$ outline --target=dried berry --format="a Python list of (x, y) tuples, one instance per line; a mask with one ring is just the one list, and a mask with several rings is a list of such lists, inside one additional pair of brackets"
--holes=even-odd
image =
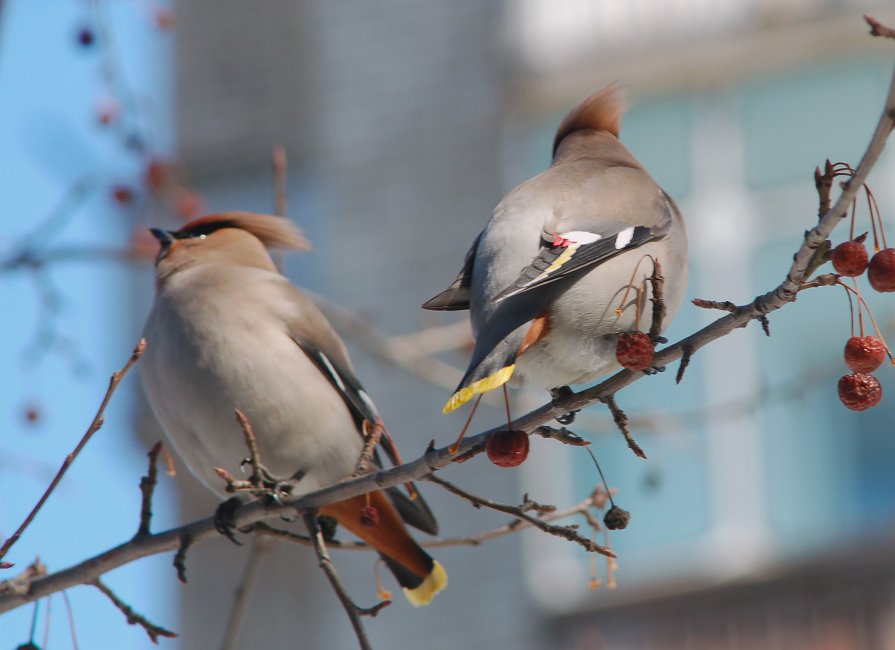
[(654, 345), (647, 334), (637, 331), (622, 333), (618, 338), (616, 349), (616, 357), (620, 365), (629, 370), (640, 371), (645, 370), (651, 366), (654, 355)]
[(630, 520), (630, 512), (613, 505), (605, 514), (603, 519), (604, 523), (609, 530), (620, 530), (626, 528)]
[(491, 434), (486, 443), (486, 452), (491, 462), (500, 467), (515, 467), (520, 465), (526, 460), (529, 450), (529, 439), (526, 432), (518, 430), (502, 430)]
[(371, 505), (361, 507), (359, 515), (359, 520), (362, 525), (367, 527), (374, 528), (379, 525), (379, 514), (377, 509)]
[(863, 336), (861, 337), (851, 337), (845, 345), (844, 354), (846, 364), (852, 371), (864, 373), (872, 372), (881, 366), (887, 355), (886, 345), (878, 338), (874, 336)]
[(877, 405), (882, 399), (882, 389), (880, 383), (874, 376), (864, 373), (854, 373), (840, 378), (838, 385), (838, 391), (840, 399), (845, 406), (851, 410), (862, 411)]
[(853, 277), (857, 277), (864, 273), (868, 264), (869, 256), (862, 240), (851, 240), (839, 244), (832, 250), (832, 261), (835, 271), (842, 276)]
[(114, 201), (122, 205), (127, 205), (132, 203), (134, 199), (134, 193), (132, 189), (126, 186), (120, 185), (112, 188), (112, 197)]
[(871, 285), (876, 291), (883, 292), (891, 292), (895, 291), (895, 249), (891, 248), (886, 248), (876, 253), (870, 261), (868, 269), (868, 278)]
[(79, 30), (77, 36), (78, 43), (83, 47), (89, 47), (93, 44), (95, 40), (95, 36), (93, 31), (89, 28), (86, 27)]

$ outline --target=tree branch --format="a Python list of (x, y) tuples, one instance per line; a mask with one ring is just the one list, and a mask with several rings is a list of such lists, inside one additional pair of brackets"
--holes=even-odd
[[(758, 320), (794, 301), (806, 277), (816, 250), (823, 245), (833, 230), (846, 215), (849, 207), (876, 162), (895, 123), (895, 76), (893, 76), (882, 115), (871, 140), (852, 178), (846, 182), (836, 202), (805, 235), (786, 277), (778, 286), (676, 343), (657, 352), (654, 361), (657, 366), (663, 366), (692, 353), (754, 320)], [(505, 429), (505, 425), (466, 437), (452, 454), (450, 447), (436, 448), (433, 443), (419, 458), (396, 467), (349, 479), (299, 498), (285, 499), (280, 503), (255, 502), (239, 507), (234, 513), (234, 525), (241, 527), (292, 512), (302, 512), (373, 491), (415, 480), (422, 480), (461, 457), (467, 458), (480, 452), (489, 436), (495, 431)], [(0, 613), (47, 595), (78, 584), (91, 583), (104, 573), (138, 558), (179, 548), (183, 538), (195, 543), (218, 536), (211, 517), (168, 531), (136, 538), (62, 571), (32, 581), (26, 594), (0, 594)], [(512, 428), (530, 432), (558, 416), (607, 399), (627, 386), (645, 377), (644, 373), (622, 370), (594, 387), (563, 396), (528, 413), (515, 421)], [(417, 367), (416, 372), (428, 372)]]
[(96, 431), (102, 426), (104, 412), (113, 394), (123, 378), (139, 359), (146, 347), (145, 339), (140, 339), (130, 358), (121, 370), (117, 371), (111, 376), (109, 386), (98, 410), (84, 435), (72, 453), (67, 456), (56, 475), (38, 502), (13, 534), (4, 543), (0, 550), (0, 559), (2, 559), (21, 536), (54, 490), (70, 466)]

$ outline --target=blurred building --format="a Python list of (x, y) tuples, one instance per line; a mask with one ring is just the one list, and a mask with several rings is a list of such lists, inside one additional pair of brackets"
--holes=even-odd
[[(565, 110), (596, 87), (618, 80), (630, 88), (634, 104), (623, 124), (622, 139), (685, 210), (693, 249), (691, 295), (742, 303), (778, 283), (818, 207), (811, 172), (828, 157), (856, 163), (878, 118), (892, 64), (892, 44), (869, 38), (859, 16), (864, 10), (895, 23), (895, 12), (881, 3), (840, 1), (690, 0), (455, 2), (230, 2), (179, 2), (176, 56), (176, 120), (179, 151), (212, 208), (272, 209), (269, 161), (272, 145), (285, 144), (290, 158), (290, 215), (308, 232), (317, 249), (285, 264), (292, 279), (351, 309), (392, 335), (444, 321), (421, 312), (417, 306), (453, 278), (471, 241), (504, 191), (548, 165), (551, 134)], [(650, 459), (634, 460), (599, 407), (579, 417), (576, 430), (589, 437), (634, 524), (612, 538), (620, 556), (617, 589), (588, 592), (588, 560), (569, 544), (530, 533), (476, 547), (438, 550), (452, 583), (431, 607), (417, 611), (398, 601), (367, 624), (378, 648), (656, 649), (699, 648), (887, 648), (895, 646), (895, 566), (890, 557), (895, 496), (893, 401), (864, 414), (847, 413), (835, 397), (835, 381), (845, 371), (839, 352), (849, 334), (847, 302), (841, 292), (818, 288), (772, 319), (770, 340), (754, 325), (698, 353), (680, 387), (668, 376), (649, 378), (619, 396)], [(351, 648), (355, 643), (343, 613), (306, 550), (279, 547), (266, 554), (239, 647)], [(539, 443), (523, 471), (498, 470), (481, 460), (447, 470), (447, 478), (493, 499), (520, 503), (523, 493), (564, 506), (585, 497), (597, 480), (588, 457)], [(439, 416), (447, 390), (420, 381), (355, 348), (358, 371), (408, 457), (420, 453), (431, 438), (446, 444), (464, 418)], [(192, 551), (190, 584), (176, 592), (183, 605), (181, 648), (217, 648), (245, 552), (220, 541)], [(427, 487), (446, 534), (468, 534), (503, 522)], [(336, 561), (359, 602), (372, 602), (372, 558), (343, 554)], [(870, 179), (885, 214), (895, 206), (895, 159), (888, 156)], [(669, 334), (674, 341), (717, 316), (686, 307)], [(868, 297), (885, 332), (895, 336), (895, 309), (882, 295)], [(188, 496), (183, 516), (208, 513), (209, 497)], [(518, 410), (545, 398), (526, 395), (517, 400)], [(479, 429), (500, 417), (490, 412), (478, 420)]]

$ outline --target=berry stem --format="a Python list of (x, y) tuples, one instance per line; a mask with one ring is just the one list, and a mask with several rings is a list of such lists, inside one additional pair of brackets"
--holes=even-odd
[(895, 358), (892, 354), (890, 348), (886, 342), (874, 317), (872, 312), (866, 302), (857, 290), (849, 286), (840, 280), (837, 280), (837, 284), (842, 286), (849, 291), (855, 294), (859, 302), (859, 310), (861, 303), (865, 307), (874, 329), (877, 336), (882, 342), (886, 349), (887, 356), (889, 357), (891, 363), (895, 366)]
[(510, 431), (512, 430), (512, 421), (509, 403), (509, 399), (508, 394), (506, 383), (505, 382), (502, 386), (505, 405), (507, 421), (507, 430)]
[(850, 314), (850, 336), (853, 337), (855, 336), (855, 329), (854, 325), (855, 321), (855, 315), (853, 302), (851, 294), (848, 290), (848, 288), (844, 287), (849, 304)]
[[(881, 213), (877, 202), (875, 196), (866, 183), (864, 183), (864, 188), (868, 201), (868, 205), (871, 217), (871, 222), (873, 225), (874, 217), (874, 212), (879, 226), (881, 238), (883, 244), (883, 248), (888, 248), (885, 232), (883, 225)], [(879, 252), (880, 248), (877, 242), (875, 240), (875, 252)], [(876, 233), (874, 229), (874, 236), (876, 239)]]

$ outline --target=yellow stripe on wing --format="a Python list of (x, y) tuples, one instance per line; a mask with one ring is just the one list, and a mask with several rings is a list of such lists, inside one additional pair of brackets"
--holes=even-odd
[(566, 264), (573, 256), (579, 247), (580, 245), (576, 243), (572, 243), (567, 247), (564, 250), (543, 272), (526, 284), (527, 285), (534, 284), (542, 280)]
[(447, 403), (443, 408), (443, 413), (448, 413), (456, 409), (470, 400), (477, 394), (491, 391), (499, 387), (508, 381), (514, 372), (515, 364), (512, 364), (501, 369), (489, 376), (476, 381), (468, 386), (464, 387), (453, 394)]

